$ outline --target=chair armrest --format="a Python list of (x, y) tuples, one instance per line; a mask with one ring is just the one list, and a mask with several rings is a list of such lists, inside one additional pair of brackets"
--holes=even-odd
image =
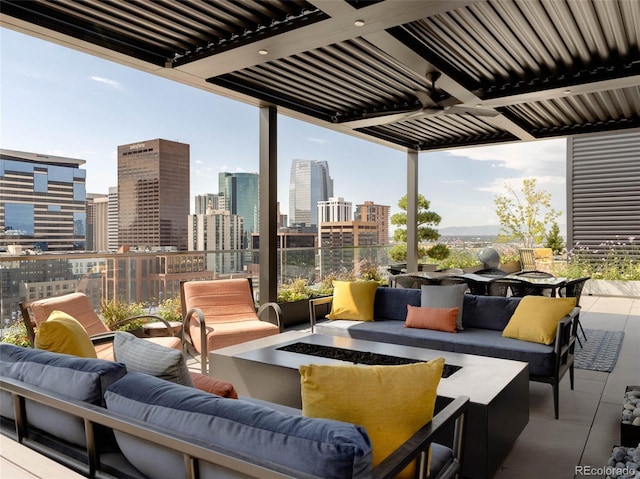
[[(437, 478), (453, 477), (461, 468), (461, 462), (464, 432), (464, 420), (470, 398), (466, 396), (459, 396), (438, 413), (430, 422), (423, 427), (373, 469), (372, 479), (388, 479), (393, 478), (414, 460), (421, 456), (419, 466), (426, 469), (428, 449), (435, 435), (446, 428), (454, 426), (453, 450), (455, 459), (445, 469), (447, 474), (439, 474)], [(426, 471), (421, 472), (415, 477), (426, 477)]]
[(275, 302), (269, 302), (261, 305), (257, 310), (257, 314), (259, 318), (265, 310), (269, 308), (273, 309), (276, 315), (276, 324), (282, 332), (281, 319), (282, 311), (279, 305)]
[[(189, 325), (193, 315), (195, 315), (200, 329), (201, 372), (207, 375), (207, 335), (208, 331), (203, 312), (200, 308), (193, 308), (187, 311), (183, 319), (182, 336), (182, 342), (183, 350), (186, 350), (186, 335), (193, 345), (193, 338), (191, 337)], [(209, 326), (210, 330), (213, 331), (213, 327)]]
[(173, 329), (168, 321), (162, 317), (157, 315), (151, 314), (145, 314), (141, 315), (138, 315), (126, 318), (126, 319), (119, 321), (113, 325), (112, 330), (118, 327), (134, 320), (146, 318), (152, 318), (156, 322), (162, 322), (165, 326), (167, 330), (168, 336), (172, 337), (174, 336)]
[(106, 343), (110, 343), (114, 341), (115, 336), (115, 332), (107, 332), (95, 334), (90, 336), (90, 339), (93, 345), (98, 345)]
[(560, 377), (562, 373), (561, 368), (571, 366), (573, 363), (574, 358), (575, 344), (577, 340), (577, 329), (578, 325), (580, 308), (576, 306), (570, 313), (559, 321), (557, 328), (554, 349), (556, 360), (555, 374)]
[(309, 305), (310, 323), (311, 331), (313, 334), (316, 321), (316, 307), (319, 305), (332, 303), (333, 299), (333, 295), (329, 296), (325, 296), (317, 298), (311, 299), (309, 301)]

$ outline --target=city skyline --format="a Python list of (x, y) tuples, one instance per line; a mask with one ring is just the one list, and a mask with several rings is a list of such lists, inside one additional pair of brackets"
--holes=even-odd
[[(117, 145), (160, 138), (189, 144), (191, 148), (191, 199), (199, 194), (216, 193), (219, 172), (258, 172), (258, 110), (253, 107), (5, 29), (0, 29), (2, 100), (0, 114), (0, 144), (1, 148), (87, 160), (87, 193), (108, 193), (108, 187), (117, 185)], [(519, 189), (523, 178), (537, 177), (539, 187), (551, 192), (555, 209), (566, 211), (565, 182), (566, 139), (556, 139), (536, 142), (422, 153), (419, 162), (419, 192), (431, 201), (431, 209), (442, 216), (440, 227), (498, 224), (493, 202), (495, 194), (505, 194), (505, 180)], [(292, 160), (299, 158), (327, 162), (334, 180), (334, 195), (356, 204), (368, 201), (391, 206), (391, 214), (399, 211), (396, 203), (406, 192), (406, 153), (278, 115), (278, 198), (282, 212), (288, 212), (289, 173)]]

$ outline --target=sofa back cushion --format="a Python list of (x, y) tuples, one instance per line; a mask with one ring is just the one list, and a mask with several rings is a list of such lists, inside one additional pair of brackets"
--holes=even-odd
[(407, 305), (416, 306), (421, 306), (421, 291), (417, 289), (401, 288), (383, 287), (378, 287), (375, 294), (374, 307), (374, 320), (392, 320), (405, 321), (407, 314)]
[[(72, 399), (104, 407), (104, 393), (109, 386), (127, 373), (123, 364), (98, 359), (84, 358), (29, 348), (18, 347), (7, 343), (0, 343), (0, 370), (3, 377), (9, 377)], [(83, 420), (51, 409), (43, 405), (27, 401), (25, 405), (29, 425), (56, 436), (72, 444), (82, 446), (86, 445)], [(0, 399), (0, 415), (15, 420), (10, 394), (3, 390)]]
[(515, 297), (480, 296), (465, 294), (462, 315), (462, 322), (464, 327), (487, 329), (502, 331), (506, 326), (522, 298)]
[[(144, 418), (146, 422), (176, 433), (184, 438), (214, 450), (232, 455), (269, 468), (295, 475), (313, 474), (319, 477), (352, 478), (370, 477), (372, 447), (364, 429), (349, 423), (323, 419), (315, 419), (289, 415), (261, 405), (219, 397), (140, 373), (132, 372), (110, 387), (106, 394), (107, 409), (136, 418)], [(128, 460), (144, 474), (157, 479), (183, 477), (184, 461), (181, 455), (124, 434), (116, 432), (118, 444)], [(241, 477), (219, 467), (203, 465), (199, 477)]]

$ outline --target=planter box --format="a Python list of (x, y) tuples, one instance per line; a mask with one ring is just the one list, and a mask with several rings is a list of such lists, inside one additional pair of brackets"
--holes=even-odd
[(607, 280), (595, 279), (590, 279), (585, 284), (583, 294), (599, 296), (639, 297), (640, 297), (640, 281)]
[[(620, 445), (627, 447), (637, 447), (640, 442), (640, 426), (635, 426), (631, 424), (627, 424), (621, 423), (621, 436), (620, 434), (621, 441)], [(626, 386), (625, 392), (632, 390), (640, 390), (640, 386)]]
[[(310, 325), (309, 299), (299, 300), (300, 301), (278, 303), (282, 311), (282, 315), (281, 319), (283, 327), (284, 328), (303, 324)], [(316, 319), (321, 319), (329, 313), (330, 305), (328, 304), (318, 305), (316, 309)]]

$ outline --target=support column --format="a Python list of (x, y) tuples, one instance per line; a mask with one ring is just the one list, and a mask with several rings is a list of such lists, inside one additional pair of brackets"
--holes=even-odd
[(407, 153), (407, 272), (413, 272), (417, 271), (418, 257), (417, 218), (418, 173), (418, 150), (408, 150)]
[(259, 112), (259, 230), (259, 277), (260, 299), (261, 304), (276, 300), (277, 296), (277, 111), (275, 107), (260, 107)]

